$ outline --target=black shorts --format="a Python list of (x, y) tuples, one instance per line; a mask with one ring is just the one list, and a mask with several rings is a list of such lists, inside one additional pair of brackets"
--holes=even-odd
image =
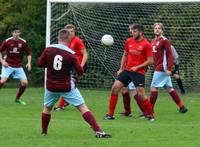
[(121, 72), (118, 77), (117, 80), (118, 80), (123, 83), (123, 84), (125, 87), (129, 85), (128, 84), (132, 81), (134, 83), (135, 87), (145, 87), (145, 75), (135, 72), (131, 72), (126, 70), (122, 72)]

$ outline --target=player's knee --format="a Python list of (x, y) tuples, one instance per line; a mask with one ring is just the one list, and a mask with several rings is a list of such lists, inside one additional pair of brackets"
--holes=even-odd
[(174, 77), (176, 80), (180, 78), (181, 77), (177, 74), (174, 74)]
[(166, 89), (168, 93), (170, 93), (175, 89), (171, 87), (166, 87), (168, 88), (164, 88)]
[(89, 111), (88, 106), (87, 108), (86, 104), (82, 104), (78, 106), (77, 105), (78, 110), (82, 113), (80, 114), (83, 114), (88, 111)]
[(129, 92), (128, 88), (124, 88), (126, 87), (122, 88), (121, 93), (122, 91), (122, 95), (123, 94), (129, 93)]
[(143, 100), (146, 96), (145, 97), (145, 92), (144, 88), (140, 87), (138, 89), (137, 87), (137, 92), (138, 96), (142, 98)]
[(153, 92), (157, 92), (157, 88), (153, 87), (151, 87), (151, 91)]
[(113, 84), (112, 88), (112, 92), (115, 92), (113, 93), (118, 94), (121, 89), (122, 89), (123, 85), (118, 81), (117, 81)]
[(27, 86), (28, 85), (28, 81), (27, 80), (24, 80), (20, 81), (20, 84), (23, 86)]
[(0, 81), (1, 84), (5, 84), (7, 80), (7, 78), (2, 78)]
[(51, 114), (52, 107), (47, 107), (45, 106), (43, 110), (43, 113), (47, 114)]

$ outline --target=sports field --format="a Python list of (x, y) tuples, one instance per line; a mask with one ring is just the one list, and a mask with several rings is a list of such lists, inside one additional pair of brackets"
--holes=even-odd
[(168, 95), (164, 93), (159, 93), (159, 98), (155, 109), (156, 111), (156, 119), (154, 122), (150, 122), (144, 119), (139, 119), (139, 111), (134, 101), (132, 101), (133, 117), (127, 118), (122, 117), (118, 114), (123, 111), (122, 103), (122, 99), (120, 96), (116, 111), (115, 120), (107, 121), (101, 119), (107, 111), (108, 107), (108, 99), (109, 91), (81, 90), (82, 94), (85, 98), (87, 104), (96, 117), (98, 121), (104, 130), (112, 134), (114, 138), (108, 139), (103, 138), (99, 139), (95, 138), (93, 132), (75, 108), (71, 106), (67, 107), (64, 112), (53, 112), (52, 119), (50, 123), (48, 136), (40, 136), (41, 118), (41, 113), (43, 106), (43, 94), (44, 90), (41, 88), (28, 88), (21, 98), (27, 102), (26, 106), (15, 104), (14, 100), (17, 89), (9, 89), (3, 88), (0, 92), (0, 147), (34, 147), (32, 146), (41, 147), (58, 147), (62, 146), (71, 147), (96, 147), (100, 146), (109, 147), (182, 147), (200, 147), (200, 93), (189, 93), (183, 97), (185, 103), (189, 110), (189, 112), (185, 114), (179, 114), (176, 106)]

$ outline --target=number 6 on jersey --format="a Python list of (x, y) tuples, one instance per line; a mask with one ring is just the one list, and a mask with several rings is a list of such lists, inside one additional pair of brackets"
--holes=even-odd
[(61, 70), (62, 66), (62, 62), (63, 58), (61, 55), (57, 55), (54, 57), (53, 68), (54, 69), (58, 71)]

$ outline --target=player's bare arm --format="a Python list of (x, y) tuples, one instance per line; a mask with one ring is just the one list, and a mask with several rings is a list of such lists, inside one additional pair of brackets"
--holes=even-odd
[(148, 57), (146, 61), (143, 63), (137, 66), (132, 67), (131, 70), (133, 71), (137, 71), (139, 69), (143, 68), (148, 67), (148, 66), (153, 64), (153, 57)]
[(88, 59), (88, 54), (86, 49), (82, 49), (84, 50), (81, 50), (82, 55), (83, 53), (83, 58), (81, 64), (81, 65), (83, 68)]
[(117, 75), (119, 75), (124, 69), (126, 65), (127, 59), (127, 55), (128, 55), (126, 51), (124, 51), (121, 61), (120, 69), (117, 71)]
[(32, 67), (31, 64), (32, 57), (33, 56), (29, 55), (27, 57), (28, 63), (27, 61), (26, 67), (28, 70), (29, 71), (30, 71)]

